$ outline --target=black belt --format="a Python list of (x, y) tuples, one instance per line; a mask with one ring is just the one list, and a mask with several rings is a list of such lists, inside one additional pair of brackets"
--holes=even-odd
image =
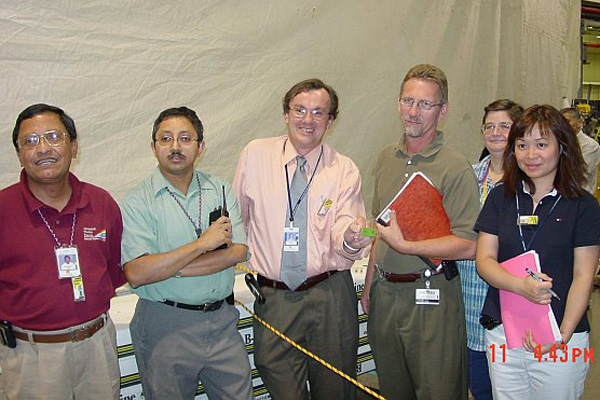
[[(295, 291), (302, 291), (307, 290), (327, 279), (334, 274), (339, 271), (335, 270), (333, 271), (328, 271), (321, 274), (310, 277), (301, 284)], [(271, 287), (276, 289), (285, 290), (292, 290), (283, 282), (272, 280), (261, 275), (257, 275), (257, 280), (260, 287), (264, 286)]]
[(207, 303), (199, 305), (192, 305), (173, 301), (169, 300), (162, 301), (161, 303), (178, 308), (189, 310), (206, 312), (215, 311), (219, 309), (226, 300), (227, 303), (232, 305), (234, 302), (234, 298), (233, 293), (225, 299), (221, 300), (211, 303)]

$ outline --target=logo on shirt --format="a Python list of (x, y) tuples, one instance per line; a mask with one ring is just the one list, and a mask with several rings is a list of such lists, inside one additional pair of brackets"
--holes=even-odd
[(99, 230), (96, 234), (97, 228), (93, 227), (84, 227), (83, 230), (83, 239), (86, 241), (100, 241), (105, 242), (106, 240), (107, 233), (106, 229)]

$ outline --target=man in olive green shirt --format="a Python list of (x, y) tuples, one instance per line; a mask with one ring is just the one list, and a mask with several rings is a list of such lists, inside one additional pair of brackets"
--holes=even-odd
[[(450, 222), (451, 234), (434, 239), (415, 241), (405, 241), (394, 214), (390, 226), (378, 225), (379, 236), (371, 253), (362, 301), (364, 311), (369, 313), (368, 335), (378, 371), (381, 392), (386, 398), (421, 399), (467, 399), (466, 350), (466, 331), (459, 278), (448, 280), (443, 272), (432, 270), (421, 258), (474, 259), (476, 234), (473, 228), (479, 209), (479, 199), (476, 181), (470, 165), (464, 157), (447, 146), (442, 133), (436, 127), (448, 111), (448, 92), (446, 76), (439, 68), (429, 65), (417, 65), (410, 70), (403, 81), (399, 101), (399, 111), (404, 127), (404, 136), (400, 142), (389, 146), (382, 151), (377, 162), (372, 212), (376, 215), (389, 203), (414, 172), (420, 172), (427, 176), (443, 197), (443, 205)], [(440, 298), (423, 305), (424, 289), (429, 289)]]

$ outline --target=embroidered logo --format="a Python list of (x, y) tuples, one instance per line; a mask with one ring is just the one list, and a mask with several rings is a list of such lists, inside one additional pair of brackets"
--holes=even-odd
[(97, 228), (93, 227), (84, 227), (83, 230), (83, 239), (86, 241), (100, 241), (105, 242), (106, 240), (107, 233), (106, 229), (99, 230), (96, 234)]

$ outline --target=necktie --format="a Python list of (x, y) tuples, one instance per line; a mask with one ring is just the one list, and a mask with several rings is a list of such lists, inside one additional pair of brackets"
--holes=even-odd
[[(307, 196), (306, 194), (294, 212), (293, 227), (299, 228), (299, 248), (297, 252), (289, 251), (282, 251), (281, 275), (281, 279), (290, 289), (294, 290), (307, 279), (306, 269), (307, 257), (306, 247), (307, 219)], [(290, 193), (292, 201), (292, 207), (295, 207), (307, 184), (307, 179), (305, 169), (306, 159), (301, 156), (297, 156), (297, 167), (290, 186)], [(286, 220), (286, 226), (289, 226), (289, 217)], [(293, 210), (288, 210), (288, 217)]]

